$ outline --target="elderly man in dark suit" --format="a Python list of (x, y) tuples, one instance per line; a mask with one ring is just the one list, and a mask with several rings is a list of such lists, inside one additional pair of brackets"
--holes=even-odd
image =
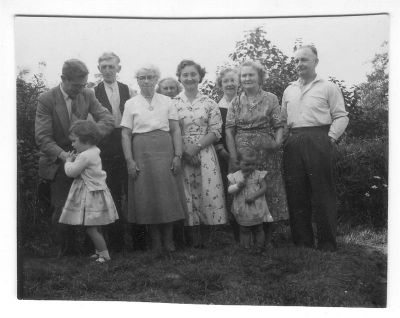
[(92, 90), (86, 88), (88, 76), (88, 69), (84, 63), (76, 59), (71, 59), (64, 62), (61, 78), (61, 84), (42, 94), (38, 99), (35, 123), (35, 138), (41, 152), (39, 160), (39, 176), (44, 179), (51, 180), (51, 201), (53, 208), (52, 222), (54, 227), (56, 241), (59, 246), (59, 255), (74, 252), (72, 248), (71, 235), (68, 236), (69, 227), (58, 222), (73, 179), (66, 177), (64, 170), (64, 164), (69, 152), (72, 148), (69, 136), (69, 129), (72, 123), (79, 119), (86, 119), (90, 113), (98, 126), (104, 137), (114, 129), (114, 119), (108, 110), (102, 106), (95, 96)]
[[(105, 52), (98, 58), (98, 69), (102, 75), (103, 79), (94, 89), (96, 98), (113, 114), (115, 128), (110, 135), (103, 139), (99, 146), (101, 150), (101, 155), (103, 167), (107, 174), (107, 184), (112, 194), (120, 218), (114, 223), (107, 226), (108, 238), (108, 245), (110, 250), (116, 252), (122, 251), (125, 245), (124, 234), (124, 225), (126, 218), (122, 210), (123, 202), (123, 197), (127, 195), (128, 176), (125, 159), (122, 149), (121, 138), (121, 127), (120, 125), (125, 103), (133, 94), (127, 85), (117, 81), (117, 75), (121, 69), (120, 60), (119, 56), (112, 52)], [(132, 241), (133, 249), (145, 250), (145, 227), (138, 225), (132, 225)]]

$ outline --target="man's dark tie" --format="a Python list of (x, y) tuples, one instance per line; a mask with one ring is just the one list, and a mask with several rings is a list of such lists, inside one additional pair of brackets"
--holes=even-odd
[(80, 119), (80, 115), (77, 103), (76, 102), (76, 98), (71, 98), (70, 96), (71, 100), (71, 115), (70, 117), (71, 123), (79, 119)]

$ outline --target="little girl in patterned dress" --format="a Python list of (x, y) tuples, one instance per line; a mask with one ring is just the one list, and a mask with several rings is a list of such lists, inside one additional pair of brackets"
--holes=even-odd
[(110, 256), (106, 244), (105, 240), (99, 228), (100, 226), (112, 223), (119, 217), (116, 208), (110, 192), (106, 184), (106, 173), (102, 169), (102, 165), (100, 157), (100, 150), (96, 145), (100, 138), (100, 133), (95, 123), (87, 120), (79, 120), (74, 122), (70, 129), (70, 138), (73, 147), (76, 151), (76, 155), (72, 152), (67, 159), (64, 168), (67, 176), (75, 178), (72, 184), (65, 204), (59, 220), (60, 223), (72, 225), (82, 225), (86, 227), (86, 232), (92, 241), (95, 247), (95, 254), (91, 256), (96, 262), (103, 263), (110, 260)]
[(263, 171), (255, 170), (257, 159), (257, 154), (252, 148), (243, 148), (238, 150), (238, 157), (240, 170), (227, 176), (229, 182), (228, 193), (233, 194), (232, 213), (240, 227), (240, 244), (245, 248), (250, 248), (252, 241), (252, 233), (254, 238), (254, 245), (259, 248), (263, 248), (265, 243), (265, 236), (263, 228), (263, 222), (273, 222), (265, 197), (267, 186), (265, 179), (267, 172)]

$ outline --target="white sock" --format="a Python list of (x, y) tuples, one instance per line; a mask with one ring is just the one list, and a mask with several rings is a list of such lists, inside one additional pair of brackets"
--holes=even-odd
[(107, 260), (110, 260), (111, 259), (109, 254), (108, 250), (103, 250), (105, 251), (98, 251), (97, 254), (101, 257), (102, 257)]

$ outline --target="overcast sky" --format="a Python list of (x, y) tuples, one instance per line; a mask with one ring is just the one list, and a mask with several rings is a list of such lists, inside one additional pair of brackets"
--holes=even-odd
[(302, 38), (304, 43), (314, 43), (319, 51), (320, 63), (317, 70), (323, 77), (332, 76), (345, 81), (349, 85), (365, 81), (367, 72), (371, 70), (370, 62), (376, 52), (382, 51), (381, 44), (389, 39), (389, 15), (372, 15), (368, 16), (301, 18), (232, 19), (168, 20), (132, 19), (86, 18), (38, 17), (15, 17), (15, 50), (17, 67), (27, 67), (34, 72), (38, 72), (38, 63), (42, 61), (46, 62), (45, 77), (49, 86), (55, 86), (59, 81), (63, 61), (69, 58), (79, 58), (89, 66), (90, 75), (89, 80), (93, 80), (93, 76), (97, 71), (97, 58), (103, 51), (113, 51), (121, 57), (122, 70), (119, 75), (120, 80), (132, 86), (137, 87), (134, 77), (134, 70), (146, 63), (152, 63), (160, 67), (162, 76), (175, 76), (176, 67), (180, 60), (187, 58), (193, 59), (206, 67), (207, 73), (206, 78), (214, 80), (217, 66), (229, 61), (228, 54), (234, 51), (236, 42), (242, 40), (246, 31), (262, 25), (267, 33), (267, 38), (287, 55), (291, 57), (295, 39)]

